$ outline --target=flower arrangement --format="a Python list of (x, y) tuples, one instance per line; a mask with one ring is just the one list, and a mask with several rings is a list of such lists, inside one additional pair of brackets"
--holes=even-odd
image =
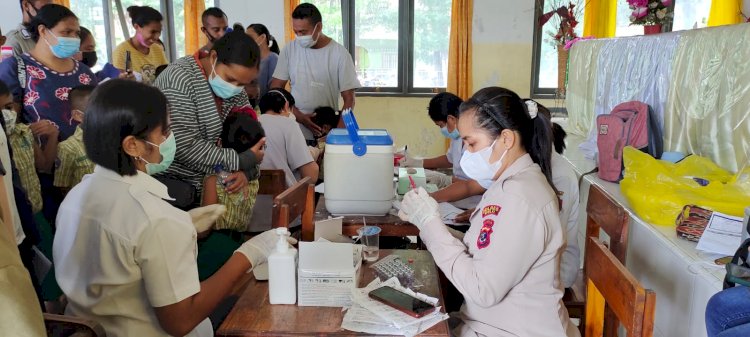
[(627, 0), (630, 8), (633, 11), (630, 17), (631, 24), (638, 25), (661, 25), (671, 23), (673, 16), (672, 0)]
[(566, 6), (563, 1), (557, 2), (553, 1), (551, 4), (551, 8), (557, 8), (543, 14), (539, 19), (539, 25), (543, 26), (555, 17), (555, 23), (558, 28), (556, 32), (550, 34), (550, 35), (555, 45), (565, 45), (569, 42), (579, 37), (575, 31), (575, 29), (579, 23), (577, 18), (582, 12), (583, 7), (581, 6), (579, 2), (569, 2)]

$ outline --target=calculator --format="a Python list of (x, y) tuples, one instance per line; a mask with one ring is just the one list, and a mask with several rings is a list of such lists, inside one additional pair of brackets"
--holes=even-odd
[(415, 273), (413, 268), (408, 264), (404, 262), (402, 258), (396, 255), (389, 255), (369, 267), (374, 269), (376, 275), (381, 281), (385, 281), (391, 278), (395, 277), (398, 279), (402, 286), (412, 289), (421, 287), (421, 285), (415, 278)]

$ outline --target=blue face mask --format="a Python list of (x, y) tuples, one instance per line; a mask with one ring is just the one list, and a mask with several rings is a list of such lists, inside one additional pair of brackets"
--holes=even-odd
[(61, 37), (57, 37), (50, 29), (49, 31), (57, 40), (57, 45), (52, 45), (45, 39), (44, 39), (50, 48), (54, 56), (58, 58), (63, 59), (72, 57), (79, 52), (80, 46), (80, 38)]
[(456, 127), (456, 129), (455, 129), (451, 132), (448, 131), (447, 127), (443, 127), (440, 129), (443, 136), (454, 140), (458, 140), (460, 137), (460, 135)]
[(213, 92), (219, 97), (223, 99), (228, 99), (241, 93), (243, 89), (242, 87), (236, 86), (226, 81), (216, 74), (215, 70), (216, 60), (212, 65), (212, 70), (211, 75), (209, 79), (209, 83)]
[(140, 158), (142, 160), (146, 163), (145, 167), (148, 175), (154, 175), (166, 171), (169, 167), (173, 161), (176, 151), (176, 141), (172, 132), (165, 141), (158, 145), (147, 141), (144, 141), (148, 144), (158, 148), (159, 152), (162, 157), (161, 161), (158, 163), (150, 163), (144, 159)]

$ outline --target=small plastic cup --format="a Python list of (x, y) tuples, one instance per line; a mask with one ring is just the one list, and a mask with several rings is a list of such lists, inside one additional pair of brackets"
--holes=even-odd
[(364, 260), (368, 262), (373, 262), (378, 260), (379, 256), (379, 236), (382, 229), (376, 226), (365, 226), (367, 227), (362, 227), (357, 230), (361, 241), (364, 246), (363, 253)]

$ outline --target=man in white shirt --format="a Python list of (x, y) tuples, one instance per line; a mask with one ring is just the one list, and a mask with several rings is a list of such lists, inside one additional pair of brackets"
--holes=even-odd
[[(332, 107), (337, 110), (342, 110), (354, 107), (355, 96), (354, 91), (360, 86), (351, 55), (345, 47), (323, 34), (323, 26), (321, 14), (313, 4), (303, 3), (296, 7), (292, 15), (293, 30), (297, 37), (282, 50), (269, 88), (282, 88), (286, 86), (287, 82), (291, 81), (291, 92), (296, 102), (293, 112), (302, 129), (305, 138), (311, 140), (321, 133), (321, 128), (311, 120), (311, 115), (317, 107)], [(338, 109), (338, 100), (339, 94), (343, 100), (343, 107)]]

